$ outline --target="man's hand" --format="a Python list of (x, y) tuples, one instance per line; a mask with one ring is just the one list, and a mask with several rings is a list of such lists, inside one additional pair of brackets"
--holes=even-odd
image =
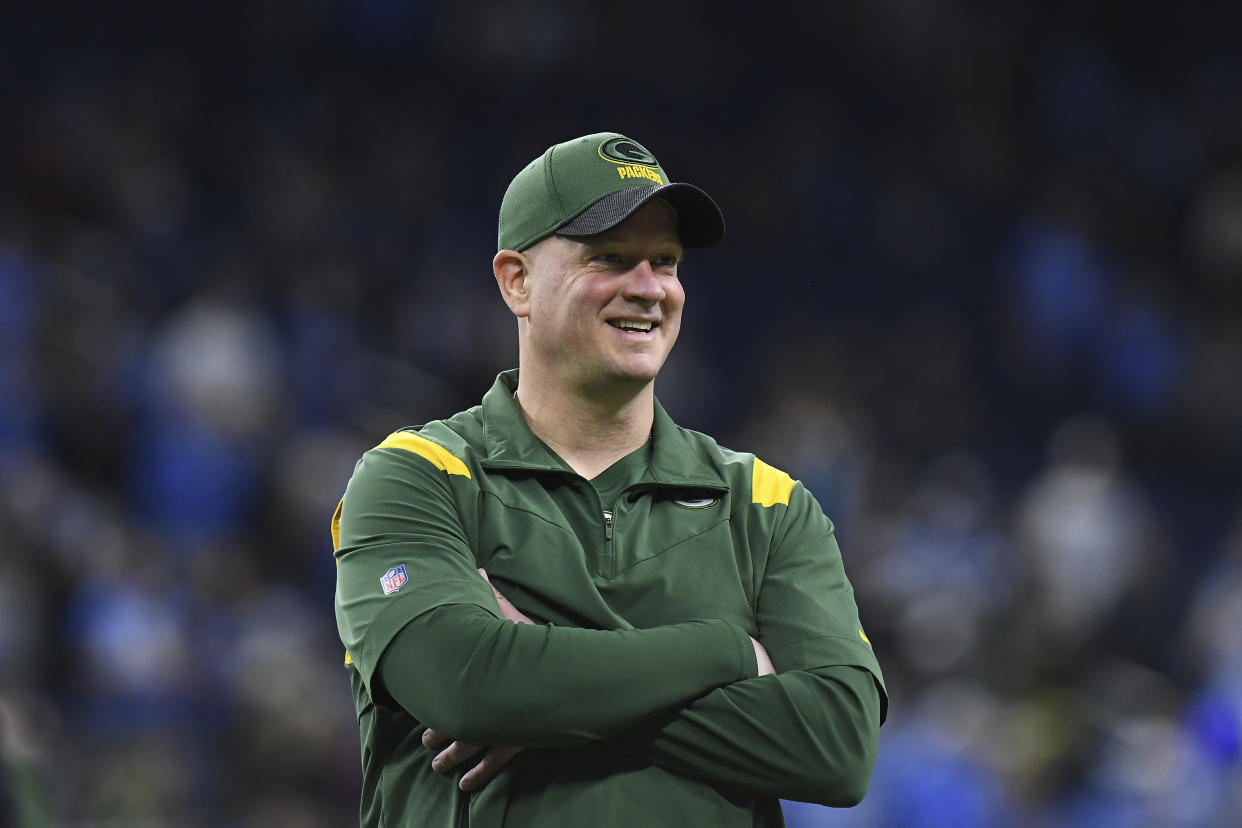
[[(463, 775), (458, 784), (462, 791), (470, 792), (481, 788), (488, 782), (515, 756), (522, 751), (522, 747), (488, 747), (482, 758), (469, 770)], [(437, 753), (432, 762), (432, 769), (438, 773), (447, 773), (484, 749), (479, 746), (454, 740), (449, 746)], [(448, 741), (447, 737), (429, 728), (422, 735), (421, 740), (425, 747), (432, 749)]]
[(485, 570), (481, 568), (477, 570), (492, 588), (494, 596), (498, 604), (503, 617), (516, 623), (534, 624), (533, 620), (520, 611), (504, 596), (492, 585)]
[[(523, 748), (510, 746), (488, 748), (477, 764), (464, 774), (459, 782), (459, 789), (467, 792), (480, 789), (496, 775)], [(480, 746), (453, 740), (447, 747), (437, 753), (432, 762), (433, 770), (439, 773), (447, 773), (485, 749)], [(535, 624), (532, 620), (518, 609), (492, 585), (493, 592), (503, 617), (516, 623)], [(423, 745), (429, 749), (434, 749), (450, 740), (445, 736), (428, 727), (421, 737)], [(492, 586), (485, 570), (480, 568), (477, 572)]]
[(758, 667), (758, 676), (762, 676), (777, 673), (765, 647), (756, 639), (752, 636), (750, 639), (754, 648)]

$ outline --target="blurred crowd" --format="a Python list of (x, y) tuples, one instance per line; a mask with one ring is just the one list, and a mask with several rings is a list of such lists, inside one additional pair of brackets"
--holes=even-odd
[(725, 208), (726, 243), (686, 260), (686, 323), (656, 391), (675, 418), (802, 479), (830, 514), (893, 700), (869, 797), (849, 812), (787, 802), (790, 826), (1217, 826), (1242, 823), (1242, 69), (1235, 10), (1137, 3), (813, 3), (756, 11), (751, 3), (635, 0), (622, 9), (557, 0), (261, 1), (188, 9), (179, 4), (19, 4), (0, 35), (0, 713), (0, 825), (316, 828), (357, 824), (359, 740), (331, 606), (334, 578), (328, 520), (358, 455), (396, 428), (444, 416), (477, 402), (497, 372), (516, 364), (514, 329), (489, 273), (498, 203), (511, 174), (551, 143), (591, 131), (619, 130), (649, 146), (676, 178), (702, 184)]

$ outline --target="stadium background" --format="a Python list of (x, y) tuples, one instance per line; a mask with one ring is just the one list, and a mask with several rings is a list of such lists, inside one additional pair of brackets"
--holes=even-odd
[(637, 0), (615, 5), (532, 0), (254, 2), (210, 5), (19, 3), (0, 19), (0, 730), (0, 801), (10, 806), (43, 789), (59, 826), (312, 827), (356, 824), (359, 748), (331, 610), (333, 571), (326, 523), (356, 456), (391, 430), (469, 406), (515, 358), (513, 329), (489, 276), (497, 203), (511, 173), (553, 141), (595, 130), (620, 130), (649, 145), (675, 177), (704, 185), (728, 216), (726, 244), (686, 261), (687, 322), (658, 392), (676, 418), (792, 472), (818, 494), (832, 518), (893, 698), (870, 796), (849, 813), (789, 804), (791, 826), (1221, 826), (1242, 810), (1242, 106), (1237, 11), (1151, 3), (915, 2), (773, 4)]

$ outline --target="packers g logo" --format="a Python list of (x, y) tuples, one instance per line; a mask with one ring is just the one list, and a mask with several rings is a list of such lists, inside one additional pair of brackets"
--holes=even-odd
[(657, 167), (658, 162), (653, 155), (638, 143), (628, 138), (618, 137), (607, 140), (601, 145), (598, 151), (601, 157), (614, 163), (625, 165), (639, 165)]

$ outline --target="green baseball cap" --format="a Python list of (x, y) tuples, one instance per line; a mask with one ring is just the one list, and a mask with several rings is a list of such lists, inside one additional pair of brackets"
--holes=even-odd
[(499, 213), (498, 249), (524, 250), (549, 235), (591, 236), (620, 224), (657, 196), (671, 204), (677, 212), (679, 233), (683, 246), (695, 248), (708, 247), (720, 241), (724, 234), (724, 219), (720, 208), (708, 194), (692, 184), (671, 182), (654, 155), (639, 143), (617, 133), (608, 132), (589, 135), (553, 145), (516, 175), (505, 192)]

